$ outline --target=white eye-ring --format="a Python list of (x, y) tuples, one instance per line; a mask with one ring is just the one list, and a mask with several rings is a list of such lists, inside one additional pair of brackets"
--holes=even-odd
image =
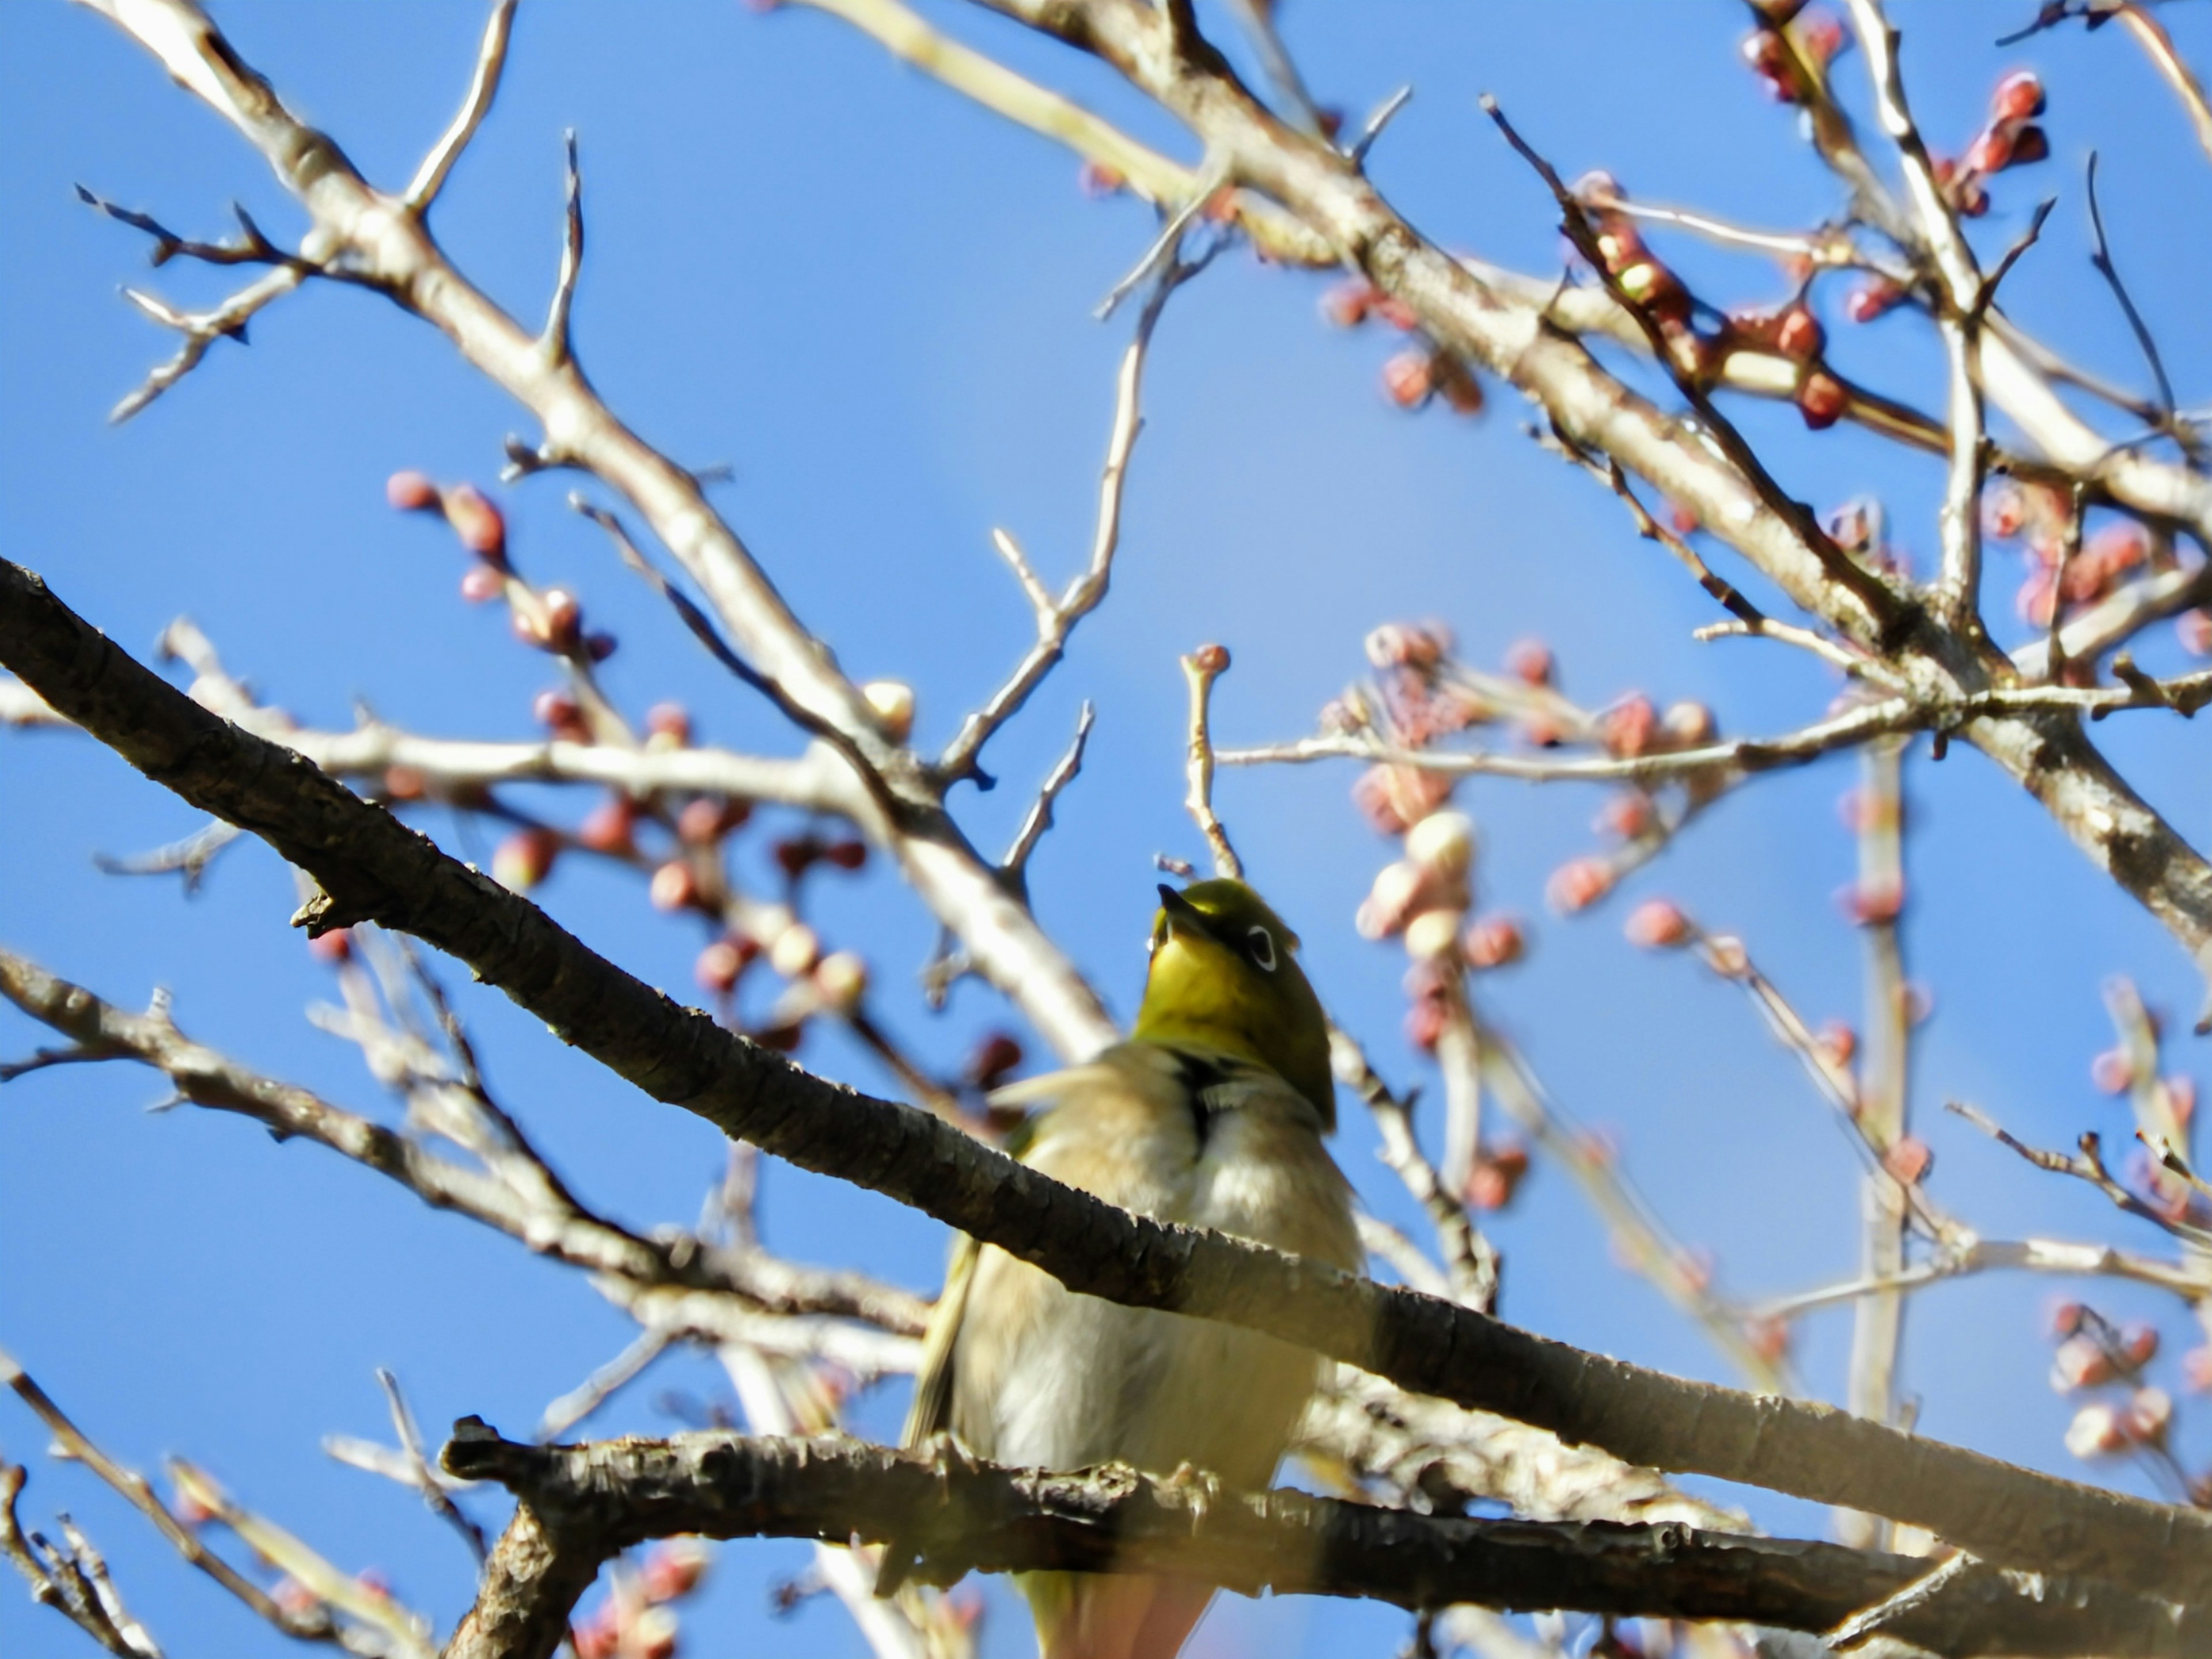
[(1278, 962), (1274, 939), (1268, 929), (1263, 926), (1255, 925), (1247, 931), (1250, 953), (1255, 963), (1264, 970), (1272, 973), (1277, 969)]

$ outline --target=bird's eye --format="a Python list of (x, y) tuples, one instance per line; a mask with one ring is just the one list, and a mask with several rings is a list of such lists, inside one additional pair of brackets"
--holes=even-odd
[(1272, 973), (1276, 969), (1278, 963), (1275, 945), (1273, 936), (1265, 926), (1255, 925), (1248, 932), (1249, 950), (1253, 961), (1263, 970)]

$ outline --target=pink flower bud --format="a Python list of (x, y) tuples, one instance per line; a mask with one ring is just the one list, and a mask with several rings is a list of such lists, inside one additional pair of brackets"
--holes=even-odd
[(614, 795), (590, 811), (578, 828), (575, 839), (580, 846), (592, 852), (625, 857), (635, 850), (633, 831), (637, 814), (636, 805), (626, 795)]
[(1845, 313), (1856, 325), (1869, 323), (1893, 309), (1905, 300), (1906, 290), (1886, 277), (1869, 276), (1862, 279), (1850, 290), (1845, 301)]
[(2045, 92), (2038, 75), (2029, 70), (2009, 73), (1999, 83), (1993, 94), (1990, 106), (1992, 117), (1997, 120), (2021, 121), (2042, 114), (2045, 106)]
[(1599, 859), (1585, 856), (1571, 860), (1554, 871), (1546, 884), (1547, 901), (1560, 914), (1572, 914), (1581, 911), (1603, 896), (1612, 886), (1615, 878), (1609, 866)]
[(690, 1594), (702, 1580), (714, 1557), (711, 1548), (704, 1540), (685, 1535), (662, 1540), (648, 1553), (640, 1576), (640, 1588), (647, 1600), (655, 1603), (674, 1601)]
[(581, 606), (574, 595), (565, 588), (556, 587), (546, 590), (541, 597), (541, 642), (555, 651), (565, 653), (576, 647), (581, 624)]
[(2124, 1450), (2130, 1442), (2115, 1407), (2098, 1401), (2081, 1407), (2065, 1432), (2064, 1443), (2070, 1454), (2085, 1460)]
[(485, 603), (501, 597), (504, 593), (506, 579), (500, 568), (480, 563), (470, 567), (463, 574), (459, 586), (460, 594), (466, 602), (473, 604)]
[(697, 878), (688, 860), (678, 858), (664, 863), (653, 873), (648, 890), (649, 901), (654, 908), (668, 913), (673, 913), (690, 908), (700, 896)]
[(2133, 1085), (2132, 1064), (2124, 1051), (2118, 1049), (2102, 1051), (2092, 1060), (2091, 1075), (2093, 1084), (2100, 1092), (2115, 1096), (2126, 1093)]
[(1515, 642), (1505, 653), (1504, 665), (1507, 672), (1531, 687), (1541, 688), (1552, 685), (1555, 669), (1553, 656), (1548, 646), (1540, 640), (1527, 638)]
[(494, 854), (493, 878), (513, 891), (524, 894), (538, 885), (550, 874), (562, 846), (556, 836), (546, 830), (533, 828), (520, 831), (503, 841)]
[(1501, 913), (1479, 918), (1468, 930), (1462, 943), (1462, 952), (1471, 967), (1485, 970), (1507, 966), (1520, 960), (1526, 954), (1527, 942), (1522, 924), (1512, 915)]
[(672, 738), (678, 747), (689, 745), (692, 736), (692, 724), (687, 710), (679, 702), (664, 702), (652, 705), (646, 716), (647, 728), (653, 736)]
[(2138, 1444), (2156, 1445), (2163, 1441), (2172, 1419), (2173, 1402), (2166, 1391), (2154, 1386), (2136, 1389), (2122, 1416), (2121, 1429), (2130, 1440)]
[(1933, 1153), (1924, 1142), (1913, 1136), (1905, 1135), (1895, 1141), (1883, 1152), (1881, 1160), (1884, 1169), (1900, 1182), (1908, 1187), (1919, 1184), (1933, 1164)]
[(317, 960), (334, 965), (349, 961), (352, 955), (352, 939), (349, 928), (335, 928), (310, 939), (307, 943), (310, 955)]
[(1121, 173), (1102, 162), (1086, 160), (1079, 170), (1078, 185), (1085, 195), (1093, 199), (1103, 199), (1120, 192), (1126, 187), (1126, 179)]
[(695, 962), (695, 977), (702, 988), (720, 996), (732, 993), (751, 958), (758, 954), (756, 945), (749, 956), (745, 947), (752, 942), (725, 938), (706, 945)]
[(963, 1067), (963, 1077), (975, 1087), (987, 1092), (999, 1086), (1024, 1061), (1023, 1044), (1009, 1034), (999, 1031), (988, 1034), (972, 1050)]
[(1607, 750), (1618, 758), (1636, 758), (1650, 752), (1658, 729), (1658, 716), (1649, 698), (1638, 692), (1605, 710), (1597, 717), (1596, 726), (1599, 739)]
[(1402, 409), (1417, 409), (1427, 400), (1434, 388), (1430, 356), (1425, 350), (1410, 349), (1395, 354), (1386, 362), (1382, 371), (1382, 386), (1389, 399)]
[(2081, 1331), (2062, 1341), (2055, 1351), (2050, 1380), (2053, 1391), (2064, 1394), (2111, 1382), (2116, 1370), (2102, 1343), (2091, 1332)]
[(464, 547), (491, 564), (504, 564), (506, 555), (506, 529), (501, 512), (473, 485), (464, 483), (446, 489), (440, 499), (446, 518)]
[(1377, 291), (1364, 280), (1356, 278), (1333, 285), (1324, 292), (1321, 303), (1322, 313), (1325, 320), (1338, 327), (1353, 327), (1366, 321), (1377, 297)]
[(1841, 383), (1824, 370), (1816, 370), (1805, 376), (1797, 391), (1796, 399), (1807, 428), (1817, 430), (1833, 426), (1848, 407), (1848, 394)]
[(1689, 918), (1672, 902), (1660, 897), (1644, 902), (1631, 914), (1623, 932), (1630, 943), (1646, 949), (1678, 948), (1692, 941), (1697, 931)]
[(386, 487), (388, 504), (395, 509), (404, 511), (426, 511), (439, 508), (441, 502), (441, 493), (435, 484), (424, 474), (417, 471), (404, 470), (390, 475)]

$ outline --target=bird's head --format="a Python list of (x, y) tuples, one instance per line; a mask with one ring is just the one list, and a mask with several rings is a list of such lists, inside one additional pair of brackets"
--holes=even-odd
[(1334, 1130), (1334, 1090), (1326, 1020), (1317, 997), (1294, 958), (1298, 939), (1254, 890), (1239, 880), (1219, 878), (1197, 882), (1182, 890), (1160, 885), (1161, 905), (1152, 935), (1150, 974), (1133, 1034), (1138, 1039), (1212, 1048), (1262, 1063), (1281, 1076), (1316, 1108), (1326, 1131)]

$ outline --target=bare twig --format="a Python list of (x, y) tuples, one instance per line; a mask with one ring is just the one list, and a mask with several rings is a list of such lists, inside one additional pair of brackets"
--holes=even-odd
[(126, 422), (193, 370), (216, 340), (228, 336), (245, 343), (249, 320), (270, 304), (296, 289), (309, 272), (304, 265), (284, 264), (264, 275), (215, 308), (201, 313), (181, 312), (153, 295), (126, 287), (123, 295), (151, 319), (183, 335), (177, 355), (149, 373), (144, 380), (112, 408), (107, 419), (115, 425)]
[(678, 1329), (662, 1324), (649, 1324), (612, 1359), (592, 1372), (581, 1384), (548, 1404), (542, 1414), (532, 1437), (542, 1444), (555, 1441), (600, 1408), (611, 1396), (644, 1371), (680, 1333)]
[(123, 875), (179, 874), (186, 895), (195, 894), (216, 858), (243, 833), (234, 825), (211, 819), (207, 824), (176, 842), (144, 854), (120, 856), (94, 854), (94, 863), (106, 873)]
[(1172, 260), (1146, 302), (1117, 373), (1115, 410), (1100, 483), (1100, 494), (1089, 563), (1055, 601), (1047, 598), (1044, 586), (1011, 535), (995, 532), (994, 543), (1012, 566), (1035, 611), (1037, 638), (1011, 675), (983, 707), (969, 714), (935, 764), (936, 775), (948, 783), (974, 774), (981, 751), (994, 733), (1018, 711), (1063, 657), (1072, 631), (1106, 596), (1120, 538), (1125, 482), (1131, 455), (1142, 427), (1141, 397), (1144, 369), (1150, 342), (1170, 296), (1198, 267)]
[(1213, 682), (1230, 666), (1230, 655), (1225, 647), (1208, 643), (1181, 659), (1189, 696), (1187, 751), (1188, 789), (1185, 805), (1206, 842), (1216, 876), (1242, 878), (1243, 867), (1212, 800), (1216, 757), (1210, 733), (1210, 700)]
[(496, 96), (506, 59), (517, 0), (494, 0), (470, 84), (456, 117), (424, 158), (400, 198), (407, 208), (419, 215), (427, 214), (453, 167), (489, 112)]
[(1946, 1107), (2037, 1167), (2082, 1180), (2100, 1190), (2117, 1207), (2199, 1248), (2212, 1248), (2212, 1231), (2163, 1213), (2124, 1186), (2110, 1174), (2103, 1161), (2100, 1136), (2087, 1131), (2080, 1138), (2078, 1153), (2071, 1155), (2035, 1147), (2018, 1139), (1986, 1113), (1964, 1102), (1950, 1101)]
[(2152, 333), (2134, 303), (2112, 259), (2097, 191), (2098, 153), (2091, 150), (2085, 167), (2085, 191), (2096, 248), (2090, 257), (2092, 264), (2110, 288), (2143, 354), (2157, 386), (2159, 405), (2171, 430), (2175, 410), (2173, 391)]
[(571, 361), (570, 316), (583, 253), (584, 233), (576, 135), (573, 128), (564, 134), (565, 180), (562, 249), (554, 291), (538, 348), (550, 365), (557, 367)]
[(1025, 887), (1028, 862), (1045, 833), (1053, 826), (1056, 800), (1079, 775), (1096, 714), (1094, 704), (1086, 699), (1079, 708), (1076, 731), (1069, 746), (1044, 780), (1000, 866), (1007, 880), (1020, 888)]
[(337, 1641), (337, 1630), (323, 1607), (295, 1612), (283, 1607), (205, 1546), (159, 1498), (143, 1476), (115, 1462), (94, 1443), (4, 1350), (0, 1350), (0, 1378), (40, 1417), (66, 1454), (83, 1465), (142, 1513), (182, 1557), (286, 1635), (304, 1640)]
[(68, 1548), (58, 1548), (39, 1534), (25, 1534), (16, 1515), (16, 1504), (27, 1476), (25, 1468), (0, 1459), (0, 1549), (28, 1583), (33, 1601), (56, 1608), (118, 1659), (161, 1659), (161, 1651), (143, 1624), (129, 1615), (109, 1577), (104, 1559), (66, 1516), (61, 1518)]
[(459, 1509), (430, 1461), (417, 1425), (393, 1372), (380, 1366), (374, 1375), (386, 1396), (396, 1436), (414, 1478), (412, 1482), (429, 1508), (459, 1533), (480, 1565), (488, 1559), (485, 1541), (482, 1529)]

